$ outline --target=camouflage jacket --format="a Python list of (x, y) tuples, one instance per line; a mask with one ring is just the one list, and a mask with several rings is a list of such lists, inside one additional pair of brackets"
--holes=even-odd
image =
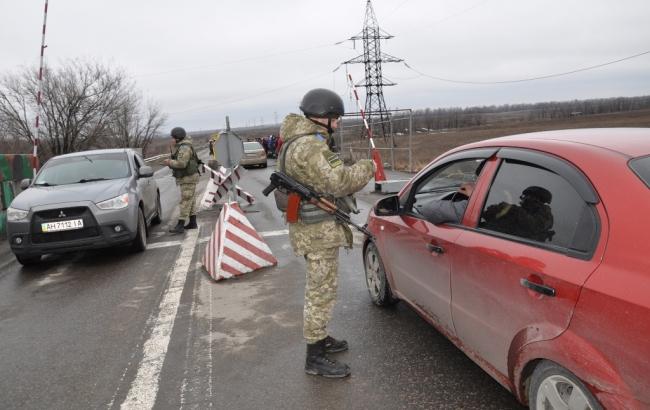
[[(320, 193), (336, 198), (352, 194), (360, 190), (369, 182), (373, 175), (373, 166), (370, 160), (361, 160), (351, 166), (345, 166), (338, 155), (330, 150), (327, 143), (327, 129), (314, 123), (303, 116), (295, 114), (289, 114), (283, 121), (281, 132), (285, 146), (293, 139), (302, 137), (289, 145), (285, 154), (285, 173)], [(344, 246), (352, 248), (352, 233), (349, 227), (332, 220), (325, 221), (311, 224), (305, 224), (300, 221), (290, 224), (289, 229), (290, 240), (295, 253), (302, 256), (310, 251)], [(280, 167), (279, 160), (276, 166)]]
[[(169, 167), (173, 170), (181, 170), (187, 168), (187, 167), (192, 156), (192, 142), (191, 137), (188, 136), (177, 144), (175, 159), (170, 160)], [(198, 183), (199, 177), (199, 173), (194, 173), (194, 174), (176, 178), (176, 184)]]

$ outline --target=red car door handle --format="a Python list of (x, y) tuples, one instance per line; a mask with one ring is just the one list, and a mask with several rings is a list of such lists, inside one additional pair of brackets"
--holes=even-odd
[(527, 279), (523, 278), (520, 280), (520, 284), (525, 287), (531, 290), (547, 296), (554, 297), (556, 294), (556, 290), (549, 286), (532, 282)]
[(428, 244), (427, 245), (427, 249), (432, 252), (439, 254), (445, 253), (444, 252), (444, 248), (440, 246), (430, 243)]

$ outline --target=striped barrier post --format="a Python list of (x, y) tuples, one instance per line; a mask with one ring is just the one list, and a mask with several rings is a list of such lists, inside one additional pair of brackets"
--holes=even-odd
[(202, 261), (207, 273), (216, 281), (234, 277), (266, 267), (277, 265), (278, 261), (273, 255), (268, 245), (256, 231), (236, 202), (224, 204), (209, 241), (205, 249)]
[(254, 196), (241, 188), (237, 183), (241, 179), (242, 171), (239, 166), (235, 167), (230, 174), (224, 167), (220, 167), (218, 170), (214, 170), (208, 166), (203, 166), (212, 174), (200, 203), (201, 209), (209, 209), (213, 204), (217, 203), (227, 197), (230, 190), (234, 191), (237, 196), (242, 198), (249, 204), (253, 204), (255, 200)]

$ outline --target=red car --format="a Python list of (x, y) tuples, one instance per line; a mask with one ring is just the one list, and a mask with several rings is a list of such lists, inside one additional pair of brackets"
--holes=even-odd
[[(363, 249), (366, 278), (371, 300), (383, 307), (402, 299), (521, 401), (534, 409), (650, 409), (650, 129), (623, 129), (580, 129), (524, 134), (482, 141), (456, 148), (433, 160), (396, 195), (379, 200), (368, 216), (368, 227), (375, 237), (365, 242)], [(475, 188), (468, 198), (457, 188), (467, 181)]]

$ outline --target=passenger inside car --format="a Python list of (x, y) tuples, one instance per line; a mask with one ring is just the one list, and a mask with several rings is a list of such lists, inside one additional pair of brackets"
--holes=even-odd
[(481, 216), (482, 221), (481, 226), (488, 229), (541, 242), (551, 241), (555, 232), (551, 229), (553, 225), (553, 216), (549, 205), (552, 200), (552, 195), (547, 189), (537, 186), (530, 186), (521, 193), (519, 205), (503, 202), (487, 207)]

